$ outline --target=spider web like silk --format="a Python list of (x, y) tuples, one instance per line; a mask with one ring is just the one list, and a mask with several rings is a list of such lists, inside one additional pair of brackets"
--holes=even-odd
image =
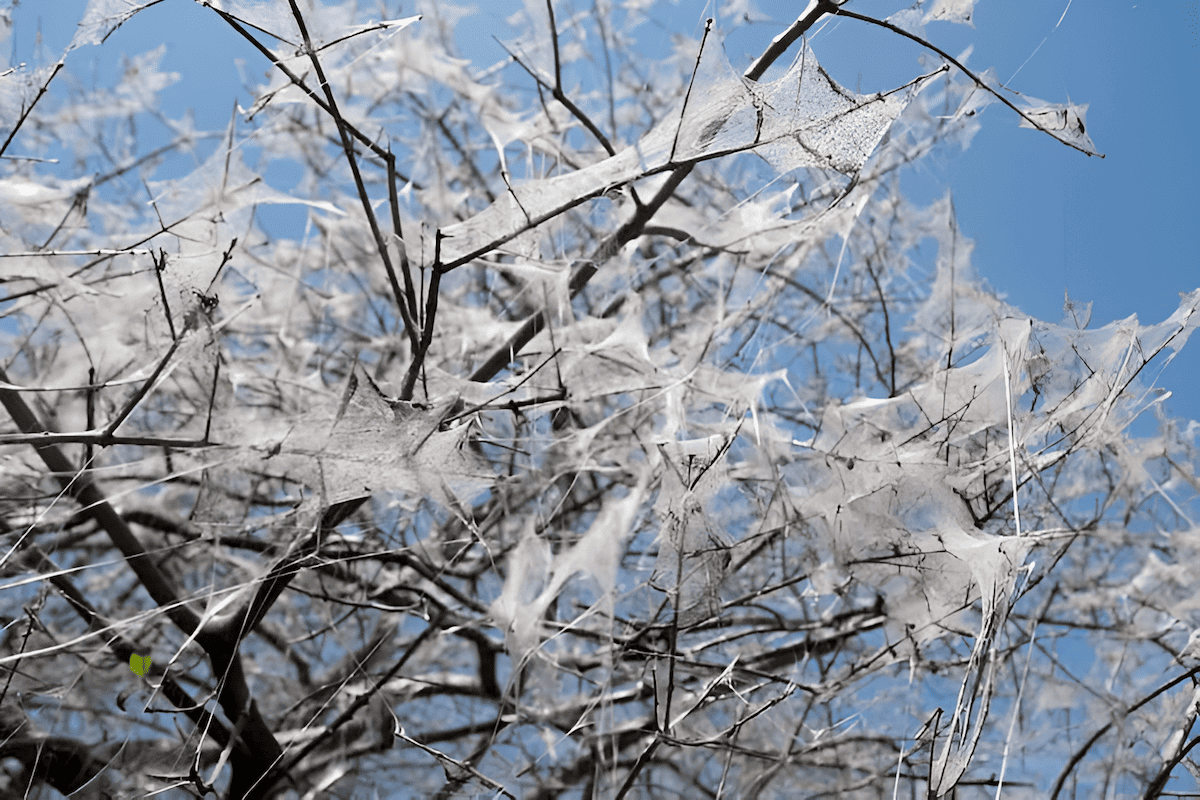
[(631, 147), (589, 167), (561, 175), (512, 185), (490, 206), (468, 220), (443, 228), (442, 264), (456, 264), (489, 251), (573, 207), (611, 189), (671, 168), (741, 152), (756, 152), (781, 173), (803, 167), (829, 169), (854, 179), (902, 110), (932, 78), (926, 75), (888, 94), (859, 95), (838, 85), (822, 68), (808, 45), (782, 78), (761, 84), (741, 78), (732, 68), (719, 45), (705, 47), (688, 95), (676, 108)]

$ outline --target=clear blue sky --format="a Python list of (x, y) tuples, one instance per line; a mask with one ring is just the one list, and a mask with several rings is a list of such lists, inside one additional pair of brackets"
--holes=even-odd
[[(1088, 130), (1105, 159), (1088, 158), (1033, 131), (1018, 128), (1015, 114), (997, 104), (986, 109), (983, 128), (966, 152), (940, 152), (907, 174), (904, 185), (914, 199), (933, 199), (952, 187), (963, 233), (976, 241), (974, 264), (991, 285), (1029, 315), (1055, 322), (1061, 318), (1064, 289), (1077, 301), (1093, 301), (1093, 327), (1135, 314), (1144, 322), (1161, 321), (1177, 307), (1179, 294), (1200, 286), (1196, 241), (1200, 226), (1197, 82), (1200, 77), (1200, 2), (1112, 2), (1105, 0), (980, 0), (975, 9), (975, 29), (943, 23), (928, 26), (926, 34), (953, 55), (974, 44), (967, 66), (981, 70), (991, 65), (1010, 87), (1046, 101), (1089, 103)], [(199, 127), (220, 131), (228, 122), (234, 97), (247, 100), (234, 59), (244, 59), (249, 76), (264, 72), (266, 63), (208, 11), (190, 0), (168, 0), (138, 15), (100, 47), (83, 48), (68, 56), (68, 69), (85, 80), (109, 83), (122, 53), (137, 54), (167, 43), (164, 68), (179, 72), (183, 79), (165, 93), (164, 111), (173, 115), (194, 107)], [(866, 92), (896, 85), (920, 72), (918, 45), (850, 20), (830, 21), (810, 39), (817, 56), (837, 80)], [(37, 64), (55, 60), (66, 45), (85, 6), (84, 0), (25, 0), (15, 10), (11, 60)], [(761, 0), (757, 17), (722, 20), (730, 61), (742, 68), (803, 4), (792, 0)], [(459, 26), (458, 39), (464, 53), (483, 66), (503, 56), (491, 35), (504, 30), (503, 19), (520, 2), (480, 2), (482, 10)], [(1166, 371), (1159, 383), (1175, 393), (1167, 407), (1175, 414), (1200, 420), (1200, 341), (1193, 341)], [(674, 7), (667, 25), (698, 37), (707, 12), (700, 3), (684, 1)], [(853, 0), (849, 8), (882, 17), (908, 4), (897, 0)], [(32, 44), (41, 30), (41, 52)]]

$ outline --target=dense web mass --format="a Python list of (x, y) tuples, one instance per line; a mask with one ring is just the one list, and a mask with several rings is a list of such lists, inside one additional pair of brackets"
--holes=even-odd
[[(934, 76), (925, 76), (888, 95), (858, 95), (837, 85), (819, 65), (810, 47), (804, 46), (798, 59), (782, 77), (760, 85), (736, 75), (718, 44), (709, 41), (703, 48), (686, 97), (634, 145), (594, 165), (550, 178), (515, 183), (483, 212), (443, 230), (442, 262), (453, 267), (503, 244), (520, 249), (513, 239), (563, 212), (612, 189), (671, 168), (747, 151), (757, 152), (782, 174), (798, 168), (829, 168), (853, 179), (907, 104)], [(424, 252), (435, 252), (430, 241)]]
[[(231, 799), (334, 797), (975, 797), (1016, 794), (1148, 794), (1181, 786), (1190, 768), (1198, 617), (1197, 427), (1166, 419), (1155, 375), (1200, 322), (1200, 291), (1185, 294), (1169, 319), (1092, 328), (1081, 306), (1060, 324), (1027, 318), (978, 277), (950, 195), (920, 204), (902, 194), (900, 177), (928, 155), (971, 140), (987, 102), (1007, 103), (992, 72), (971, 73), (922, 37), (944, 20), (973, 24), (970, 0), (937, 0), (898, 9), (887, 21), (848, 17), (852, 4), (811, 0), (789, 26), (750, 17), (762, 51), (739, 76), (710, 28), (701, 40), (671, 34), (663, 4), (530, 2), (510, 22), (527, 27), (493, 67), (479, 68), (452, 48), (466, 9), (428, 2), (419, 15), (375, 20), (394, 6), (215, 0), (198, 5), (228, 36), (253, 41), (250, 99), (209, 132), (159, 102), (176, 82), (157, 42), (127, 61), (118, 85), (58, 93), (54, 68), (1, 75), (0, 213), (0, 795), (220, 796)], [(950, 65), (868, 96), (844, 89), (817, 62), (862, 23), (917, 41)], [(1081, 105), (1027, 102), (1013, 115), (1091, 155)], [(149, 4), (92, 0), (71, 47), (100, 44)], [(303, 214), (293, 228), (262, 221), (284, 203)], [(151, 120), (167, 140), (146, 141)]]

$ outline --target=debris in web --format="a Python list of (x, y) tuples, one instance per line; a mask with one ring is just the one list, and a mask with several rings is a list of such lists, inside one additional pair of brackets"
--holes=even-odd
[(1060, 139), (1068, 142), (1090, 153), (1096, 153), (1096, 147), (1086, 132), (1086, 112), (1089, 104), (1051, 104), (1026, 96), (1027, 104), (1022, 110), (1036, 125), (1025, 119), (1020, 120), (1020, 128), (1034, 128), (1038, 126)]

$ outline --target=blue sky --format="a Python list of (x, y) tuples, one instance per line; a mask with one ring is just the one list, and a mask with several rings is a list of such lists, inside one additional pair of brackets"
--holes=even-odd
[[(975, 240), (974, 264), (983, 277), (1025, 313), (1050, 321), (1061, 320), (1064, 290), (1076, 301), (1093, 301), (1093, 327), (1136, 314), (1143, 323), (1161, 321), (1178, 307), (1179, 294), (1200, 286), (1200, 267), (1195, 240), (1200, 227), (1197, 80), (1200, 76), (1200, 2), (1110, 2), (1106, 0), (980, 0), (975, 9), (975, 28), (943, 23), (929, 25), (926, 35), (955, 56), (974, 45), (967, 66), (980, 70), (992, 66), (1009, 87), (1049, 102), (1088, 103), (1088, 132), (1106, 159), (1089, 158), (1033, 131), (1018, 128), (1016, 115), (995, 103), (984, 112), (983, 127), (967, 151), (937, 152), (904, 177), (904, 187), (915, 200), (930, 200), (952, 188), (962, 232)], [(247, 101), (236, 59), (243, 59), (248, 76), (265, 71), (264, 61), (209, 12), (191, 0), (168, 0), (136, 16), (101, 47), (82, 48), (68, 56), (67, 68), (82, 80), (110, 83), (122, 53), (137, 54), (167, 43), (164, 67), (183, 76), (164, 96), (164, 111), (173, 115), (194, 107), (199, 127), (220, 131), (228, 122), (234, 97)], [(818, 58), (838, 81), (864, 92), (892, 87), (920, 73), (918, 45), (852, 20), (833, 20), (810, 37)], [(58, 59), (87, 3), (83, 0), (25, 0), (15, 9), (11, 61), (37, 64)], [(758, 15), (723, 22), (727, 52), (735, 67), (744, 67), (802, 4), (787, 0), (761, 0)], [(503, 20), (519, 1), (479, 3), (480, 11), (460, 25), (457, 35), (462, 52), (483, 67), (504, 55), (490, 36), (505, 30)], [(1200, 341), (1193, 341), (1165, 371), (1159, 383), (1175, 393), (1166, 406), (1176, 415), (1200, 420)], [(699, 2), (681, 2), (664, 18), (673, 30), (698, 37), (708, 10)], [(904, 5), (894, 0), (854, 0), (848, 8), (873, 16), (886, 16)]]

